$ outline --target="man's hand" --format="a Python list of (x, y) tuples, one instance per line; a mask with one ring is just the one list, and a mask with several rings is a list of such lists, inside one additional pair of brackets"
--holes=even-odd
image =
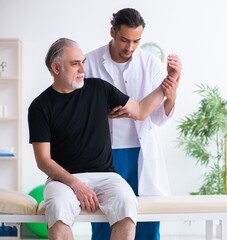
[(168, 74), (167, 79), (169, 75), (170, 76), (173, 77), (177, 81), (180, 75), (182, 68), (182, 64), (178, 56), (174, 54), (170, 54), (167, 58), (167, 70)]
[(120, 106), (118, 106), (114, 108), (109, 112), (109, 115), (108, 113), (109, 118), (128, 118), (130, 117), (130, 113), (129, 115), (127, 108)]
[(99, 207), (99, 202), (95, 192), (91, 189), (85, 184), (78, 179), (77, 179), (75, 184), (73, 188), (73, 190), (75, 193), (77, 197), (80, 202), (80, 205), (82, 210), (86, 210), (88, 212), (95, 212)]

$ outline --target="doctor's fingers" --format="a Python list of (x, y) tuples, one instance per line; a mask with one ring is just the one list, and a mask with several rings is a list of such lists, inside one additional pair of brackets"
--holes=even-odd
[(175, 76), (171, 76), (169, 73), (165, 79), (164, 79), (163, 83), (167, 83), (172, 84), (176, 83), (178, 78), (179, 78), (180, 74), (177, 78), (177, 80)]
[(169, 77), (165, 79), (162, 84), (166, 89), (170, 89), (173, 88), (171, 89), (176, 89), (178, 85), (178, 83), (175, 78)]

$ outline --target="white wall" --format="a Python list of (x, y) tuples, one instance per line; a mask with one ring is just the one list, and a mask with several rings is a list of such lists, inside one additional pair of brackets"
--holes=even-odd
[[(194, 93), (196, 89), (195, 84), (201, 82), (212, 86), (217, 85), (221, 90), (223, 95), (226, 94), (227, 85), (225, 68), (227, 52), (227, 37), (225, 33), (227, 20), (227, 8), (225, 0), (214, 1), (210, 0), (173, 0), (169, 1), (159, 0), (126, 0), (122, 1), (116, 0), (98, 0), (94, 1), (60, 0), (0, 0), (0, 38), (20, 38), (23, 43), (23, 65), (22, 69), (23, 107), (22, 152), (23, 156), (22, 167), (22, 190), (27, 193), (36, 186), (45, 182), (46, 176), (37, 169), (31, 147), (28, 143), (27, 110), (30, 103), (39, 93), (51, 84), (52, 80), (44, 64), (44, 57), (51, 43), (60, 37), (67, 37), (78, 41), (85, 53), (108, 42), (110, 38), (109, 33), (111, 14), (124, 7), (133, 7), (138, 9), (144, 17), (147, 24), (143, 36), (142, 43), (150, 41), (158, 43), (162, 48), (166, 55), (170, 53), (178, 53), (183, 63), (183, 72), (177, 100), (177, 106), (174, 118), (160, 130), (164, 151), (166, 156), (171, 186), (173, 194), (187, 194), (192, 191), (196, 191), (200, 185), (202, 170), (199, 166), (195, 166), (195, 160), (186, 158), (181, 149), (177, 149), (175, 141), (177, 137), (176, 126), (178, 121), (185, 115), (195, 110), (199, 97)], [(163, 224), (163, 231), (170, 232), (176, 231), (174, 227)], [(184, 223), (178, 232), (185, 233)], [(202, 232), (196, 228), (195, 232)]]

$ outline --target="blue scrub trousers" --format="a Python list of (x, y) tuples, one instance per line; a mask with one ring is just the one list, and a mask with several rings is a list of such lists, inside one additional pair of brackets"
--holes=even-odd
[[(129, 184), (132, 188), (136, 196), (138, 196), (138, 156), (140, 148), (129, 148), (127, 149), (113, 149), (113, 156), (114, 166), (116, 170)], [(159, 233), (160, 222), (138, 222), (136, 228), (136, 235), (135, 240), (160, 240), (160, 231)], [(106, 240), (110, 239), (111, 229), (109, 223), (92, 223), (92, 240)]]

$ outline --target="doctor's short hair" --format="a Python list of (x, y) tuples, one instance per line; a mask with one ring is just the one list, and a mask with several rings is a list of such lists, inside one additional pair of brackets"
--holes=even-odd
[(76, 41), (66, 38), (60, 38), (54, 42), (50, 47), (46, 55), (45, 59), (45, 63), (47, 67), (51, 74), (51, 75), (53, 74), (51, 66), (52, 62), (57, 60), (60, 61), (62, 59), (64, 50), (63, 52), (65, 46), (75, 46), (79, 47), (79, 45)]
[(146, 25), (144, 20), (140, 13), (135, 9), (131, 8), (125, 8), (120, 10), (116, 13), (113, 13), (113, 18), (110, 23), (115, 30), (118, 31), (120, 30), (121, 25), (124, 25), (131, 28), (137, 28), (137, 27), (142, 25), (143, 28), (145, 28), (145, 24)]

